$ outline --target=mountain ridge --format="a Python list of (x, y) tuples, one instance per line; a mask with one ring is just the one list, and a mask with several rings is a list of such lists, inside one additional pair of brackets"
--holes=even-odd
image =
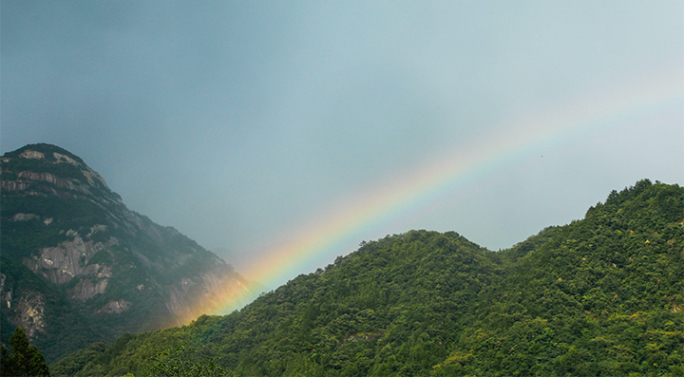
[(145, 216), (128, 209), (119, 195), (111, 190), (104, 179), (79, 157), (60, 147), (43, 143), (28, 145), (3, 155), (0, 161), (2, 168), (2, 269), (0, 273), (0, 292), (2, 316), (1, 340), (6, 343), (15, 326), (24, 326), (31, 341), (43, 351), (47, 361), (52, 362), (66, 354), (99, 341), (110, 342), (125, 332), (139, 332), (184, 324), (203, 313), (206, 308), (202, 303), (218, 301), (249, 290), (247, 282), (228, 264), (173, 228), (158, 225)]
[(611, 192), (605, 202), (589, 208), (584, 218), (562, 226), (549, 227), (504, 251), (492, 252), (453, 232), (413, 231), (363, 243), (358, 250), (313, 273), (300, 275), (281, 287), (262, 295), (243, 309), (226, 316), (202, 316), (189, 325), (122, 338), (109, 347), (99, 344), (73, 354), (51, 367), (56, 374), (68, 376), (173, 375), (173, 371), (155, 371), (149, 362), (160, 361), (183, 372), (184, 362), (204, 360), (238, 376), (684, 376), (684, 272), (681, 267), (684, 257), (684, 187), (641, 180), (631, 187)]

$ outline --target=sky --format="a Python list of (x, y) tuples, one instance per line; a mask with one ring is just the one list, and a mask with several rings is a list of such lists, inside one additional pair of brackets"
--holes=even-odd
[(310, 273), (357, 249), (360, 243), (415, 229), (454, 231), (491, 250), (506, 249), (549, 226), (566, 224), (582, 218), (589, 207), (643, 178), (684, 186), (684, 1), (258, 1), (30, 1), (2, 0), (0, 12), (0, 148), (3, 154), (30, 143), (49, 142), (73, 152), (103, 176), (128, 207), (165, 226), (171, 226), (229, 260), (239, 272), (273, 289), (302, 273)]

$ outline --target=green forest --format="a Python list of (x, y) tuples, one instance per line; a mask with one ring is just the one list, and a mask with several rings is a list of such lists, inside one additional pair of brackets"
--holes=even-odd
[(301, 275), (276, 290), (263, 295), (243, 309), (226, 316), (201, 316), (188, 326), (134, 335), (126, 334), (109, 346), (97, 343), (50, 366), (52, 376), (180, 376), (185, 375), (260, 376), (684, 376), (683, 255), (684, 246), (682, 225), (684, 188), (644, 180), (620, 192), (613, 191), (604, 202), (590, 208), (583, 219), (564, 226), (548, 228), (509, 249), (492, 253), (454, 232), (440, 233), (420, 230), (363, 243), (357, 251), (311, 274)]

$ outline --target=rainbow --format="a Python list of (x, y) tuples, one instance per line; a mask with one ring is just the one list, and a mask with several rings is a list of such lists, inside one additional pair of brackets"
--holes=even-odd
[[(481, 136), (466, 142), (451, 151), (371, 190), (339, 205), (332, 211), (303, 226), (289, 237), (294, 240), (269, 251), (258, 265), (254, 265), (244, 273), (255, 281), (270, 282), (293, 278), (306, 267), (331, 256), (329, 252), (337, 245), (357, 236), (372, 226), (400, 218), (449, 191), (472, 182), (476, 177), (511, 163), (525, 154), (542, 146), (553, 146), (564, 141), (581, 138), (596, 132), (650, 116), (664, 108), (681, 107), (684, 94), (682, 84), (681, 70), (677, 67), (645, 82), (614, 87), (607, 91), (597, 90), (591, 95), (599, 95), (579, 102), (567, 102), (557, 108), (541, 112), (534, 116), (494, 127)], [(221, 306), (206, 309), (206, 313), (225, 314), (245, 304), (250, 293), (246, 290), (225, 297)]]

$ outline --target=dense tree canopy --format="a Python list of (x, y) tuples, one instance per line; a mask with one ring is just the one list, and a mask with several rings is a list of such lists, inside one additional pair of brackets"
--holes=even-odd
[(188, 326), (124, 337), (109, 347), (99, 344), (68, 357), (52, 367), (56, 375), (146, 375), (166, 355), (182, 345), (183, 353), (200, 362), (208, 358), (218, 367), (239, 376), (671, 376), (684, 376), (683, 256), (683, 188), (644, 180), (625, 190), (611, 193), (606, 202), (589, 209), (584, 219), (564, 226), (548, 228), (507, 250), (493, 253), (452, 232), (414, 231), (364, 243), (356, 252), (340, 258), (323, 270), (299, 277), (263, 296), (239, 312), (226, 316), (202, 316)]
[(23, 328), (18, 327), (10, 338), (9, 342), (12, 348), (11, 352), (3, 345), (0, 346), (1, 359), (0, 366), (0, 376), (21, 377), (50, 376), (48, 367), (41, 353), (38, 348), (30, 344)]

